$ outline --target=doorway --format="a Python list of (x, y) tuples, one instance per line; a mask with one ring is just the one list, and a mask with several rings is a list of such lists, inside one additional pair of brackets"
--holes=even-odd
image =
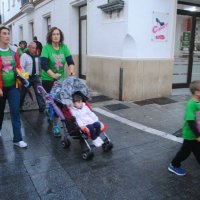
[[(195, 11), (182, 9), (178, 9), (177, 12), (177, 23), (176, 27), (175, 46), (174, 66), (173, 79), (173, 83), (172, 87), (175, 88), (184, 88), (189, 87), (189, 84), (194, 80), (200, 80), (200, 10)], [(185, 7), (181, 7), (179, 4), (179, 8), (183, 8)], [(187, 9), (191, 7), (187, 5)]]
[(80, 78), (86, 79), (87, 67), (86, 58), (87, 60), (87, 6), (85, 5), (80, 7), (79, 8), (79, 74)]

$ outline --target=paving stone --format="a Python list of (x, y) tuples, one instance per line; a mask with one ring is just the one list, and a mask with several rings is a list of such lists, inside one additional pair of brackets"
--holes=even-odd
[[(131, 199), (138, 200), (161, 200), (198, 199), (200, 194), (198, 186), (200, 174), (199, 165), (192, 154), (182, 165), (188, 174), (184, 177), (180, 177), (168, 172), (167, 168), (172, 159), (180, 148), (181, 144), (145, 132), (126, 125), (97, 113), (102, 122), (106, 122), (108, 126), (107, 134), (110, 138), (114, 145), (112, 151), (106, 153), (100, 148), (93, 148), (95, 156), (92, 161), (86, 161), (82, 160), (81, 155), (83, 148), (82, 144), (77, 140), (71, 139), (71, 146), (67, 149), (63, 149), (60, 143), (60, 138), (54, 138), (51, 131), (52, 127), (48, 124), (44, 113), (40, 113), (35, 111), (21, 113), (24, 139), (28, 142), (28, 149), (22, 149), (13, 147), (12, 138), (12, 129), (10, 121), (10, 115), (6, 114), (2, 131), (3, 135), (0, 139), (0, 198), (7, 199), (33, 200), (41, 199), (58, 200), (56, 199), (104, 200), (127, 200)], [(125, 118), (162, 131), (174, 134), (178, 130), (182, 128), (182, 119), (186, 100), (189, 96), (181, 96), (172, 96), (168, 97), (178, 102), (165, 105), (152, 104), (150, 105), (140, 106), (130, 102), (123, 102), (129, 109), (124, 109), (111, 111), (103, 106), (113, 104), (122, 103), (118, 101), (102, 101), (97, 105), (110, 112)]]
[(25, 159), (24, 164), (29, 174), (32, 175), (36, 174), (50, 171), (54, 169), (58, 169), (62, 167), (60, 166), (59, 162), (56, 159), (51, 156), (44, 156), (34, 159), (26, 160)]
[(21, 160), (17, 160), (14, 162), (5, 162), (0, 164), (0, 175), (1, 179), (11, 176), (20, 175), (20, 174), (22, 175), (27, 174), (28, 176), (28, 174), (22, 160), (20, 161)]
[(4, 197), (8, 199), (19, 199), (16, 197), (18, 197), (22, 195), (27, 194), (27, 196), (31, 195), (32, 192), (35, 193), (35, 188), (29, 176), (27, 175), (21, 174), (17, 174), (19, 175), (9, 176), (8, 176), (5, 178), (1, 176), (0, 187), (0, 197)]
[(39, 195), (43, 196), (51, 193), (56, 194), (60, 192), (65, 190), (70, 187), (75, 186), (75, 184), (67, 173), (61, 168), (60, 169), (52, 170), (47, 172), (31, 175), (31, 178)]
[(109, 110), (114, 111), (120, 110), (123, 109), (128, 109), (129, 107), (123, 104), (119, 103), (117, 104), (112, 104), (104, 106), (105, 107)]
[(56, 193), (50, 193), (41, 197), (42, 200), (53, 200), (57, 199), (68, 200), (86, 200), (86, 199), (80, 190), (75, 186), (71, 187), (70, 187), (60, 192)]
[(92, 103), (100, 102), (105, 101), (112, 100), (112, 98), (107, 97), (109, 96), (100, 95), (96, 95), (98, 96), (93, 96), (90, 101)]

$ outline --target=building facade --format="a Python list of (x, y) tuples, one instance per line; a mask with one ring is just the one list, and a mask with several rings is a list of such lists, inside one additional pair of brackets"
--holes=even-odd
[[(17, 45), (20, 40), (32, 41), (33, 36), (36, 35), (41, 42), (45, 45), (47, 31), (50, 27), (55, 26), (59, 27), (63, 32), (65, 36), (65, 41), (69, 47), (76, 63), (76, 71), (79, 76), (86, 79), (88, 86), (106, 95), (116, 99), (125, 100), (140, 100), (164, 96), (168, 96), (171, 92), (172, 87), (188, 87), (189, 83), (194, 79), (200, 79), (198, 63), (198, 45), (194, 46), (196, 33), (195, 31), (198, 26), (198, 9), (195, 12), (183, 10), (188, 6), (198, 8), (198, 1), (194, 1), (188, 5), (187, 1), (176, 2), (177, 0), (170, 1), (166, 0), (151, 0), (147, 2), (146, 0), (95, 0), (0, 0), (1, 17), (2, 23), (10, 28), (12, 43)], [(197, 58), (195, 62), (192, 60), (195, 53)], [(193, 73), (196, 75), (192, 78)]]

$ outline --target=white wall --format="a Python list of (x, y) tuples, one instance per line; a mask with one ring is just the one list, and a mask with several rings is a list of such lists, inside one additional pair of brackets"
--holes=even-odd
[[(107, 0), (94, 0), (88, 2), (88, 54), (93, 56), (106, 56), (128, 58), (172, 58), (174, 35), (174, 31), (175, 17), (174, 13), (176, 10), (176, 1), (162, 0), (148, 0), (148, 2), (145, 0), (125, 0), (124, 14), (117, 20), (106, 20), (104, 12), (97, 8), (97, 6), (107, 3)], [(159, 42), (151, 40), (152, 21), (152, 15), (153, 11), (165, 13), (169, 13), (169, 21), (168, 38), (166, 42)]]
[[(176, 13), (176, 1), (162, 0), (125, 0), (125, 5), (123, 10), (120, 14), (120, 18), (109, 18), (102, 10), (97, 8), (97, 6), (102, 5), (108, 2), (107, 0), (89, 0), (87, 7), (87, 52), (89, 56), (103, 56), (123, 58), (135, 58), (139, 59), (152, 58), (169, 58), (173, 59)], [(23, 24), (24, 34), (24, 39), (28, 42), (33, 39), (30, 38), (29, 23), (32, 19), (34, 23), (35, 34), (42, 43), (46, 44), (46, 31), (45, 16), (49, 14), (51, 17), (51, 25), (59, 27), (63, 32), (65, 37), (65, 41), (68, 45), (73, 55), (74, 54), (78, 54), (78, 7), (72, 7), (67, 0), (47, 0), (37, 6), (32, 14), (25, 14), (11, 23), (13, 27), (12, 29), (13, 35), (13, 43), (19, 43), (19, 26)], [(157, 42), (151, 40), (152, 20), (152, 11), (165, 13), (169, 13), (169, 23), (168, 38), (166, 42)], [(20, 9), (21, 2), (16, 0), (14, 9), (12, 7), (12, 15), (16, 14)], [(9, 11), (7, 16), (9, 20)], [(4, 0), (6, 5), (7, 0)]]
[[(172, 44), (174, 41), (174, 26), (176, 19), (174, 13), (176, 10), (176, 1), (162, 0), (148, 0), (148, 4), (146, 0), (129, 0), (126, 2), (130, 4), (129, 10), (128, 29), (135, 42), (135, 50), (134, 48), (136, 58), (172, 58), (173, 45)], [(154, 12), (169, 13), (169, 17), (168, 38), (166, 42), (153, 41), (151, 40), (152, 20), (152, 14)]]
[(21, 0), (15, 0), (15, 2), (13, 5), (13, 0), (10, 0), (10, 9), (8, 9), (8, 0), (0, 0), (1, 14), (3, 13), (2, 8), (2, 2), (4, 2), (4, 21), (7, 21), (8, 20), (15, 15), (20, 11), (21, 4)]
[(113, 20), (105, 19), (105, 14), (101, 11), (103, 10), (97, 8), (97, 6), (107, 3), (107, 0), (94, 0), (92, 1), (88, 1), (88, 7), (87, 5), (88, 11), (87, 15), (88, 47), (88, 55), (97, 56), (108, 56), (121, 57), (122, 53), (122, 50), (123, 38), (125, 34), (125, 19), (123, 15), (118, 21)]
[[(67, 0), (58, 0), (50, 1), (52, 0), (47, 0), (42, 3), (37, 5), (34, 10), (35, 11), (29, 14), (25, 13), (21, 16), (15, 20), (8, 24), (8, 26), (12, 25), (12, 42), (18, 44), (20, 39), (19, 32), (19, 27), (23, 25), (23, 40), (29, 42), (33, 40), (30, 36), (30, 28), (29, 24), (32, 20), (34, 23), (34, 33), (38, 38), (38, 39), (43, 45), (46, 44), (46, 36), (47, 32), (46, 21), (45, 16), (51, 16), (51, 26), (56, 26), (62, 30), (64, 34), (65, 41), (63, 42), (67, 43), (72, 54), (78, 54), (78, 7), (72, 7)], [(7, 16), (7, 21), (21, 10), (12, 9), (13, 16), (9, 16), (8, 11), (6, 15)], [(20, 3), (21, 6), (21, 0)]]

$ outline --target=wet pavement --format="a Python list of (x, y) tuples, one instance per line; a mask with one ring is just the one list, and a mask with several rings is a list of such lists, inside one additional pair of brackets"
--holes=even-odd
[[(107, 123), (108, 127), (107, 133), (114, 145), (113, 151), (105, 153), (99, 148), (94, 148), (94, 158), (90, 161), (84, 161), (81, 157), (82, 147), (80, 141), (71, 139), (71, 145), (69, 149), (63, 149), (59, 138), (54, 138), (51, 132), (51, 127), (48, 123), (45, 115), (37, 110), (28, 109), (28, 111), (21, 113), (24, 139), (29, 145), (27, 149), (20, 149), (12, 145), (12, 131), (9, 114), (6, 114), (3, 126), (2, 135), (0, 139), (0, 199), (5, 200), (37, 200), (42, 199), (47, 200), (102, 200), (106, 199), (111, 200), (157, 200), (168, 199), (172, 200), (187, 199), (198, 199), (200, 194), (199, 187), (200, 170), (198, 164), (192, 155), (182, 164), (187, 173), (186, 177), (179, 177), (168, 172), (167, 168), (172, 158), (180, 147), (180, 143), (158, 136), (151, 134), (151, 133), (127, 124), (123, 121), (97, 113), (101, 120)], [(185, 104), (190, 96), (188, 91), (183, 91), (179, 93), (175, 93), (167, 98), (173, 100), (166, 104), (159, 103), (159, 101), (149, 104), (139, 105), (133, 102), (121, 102), (114, 100), (105, 98), (95, 97), (92, 104), (93, 108), (97, 108), (133, 122), (176, 136), (182, 126), (182, 120)]]

